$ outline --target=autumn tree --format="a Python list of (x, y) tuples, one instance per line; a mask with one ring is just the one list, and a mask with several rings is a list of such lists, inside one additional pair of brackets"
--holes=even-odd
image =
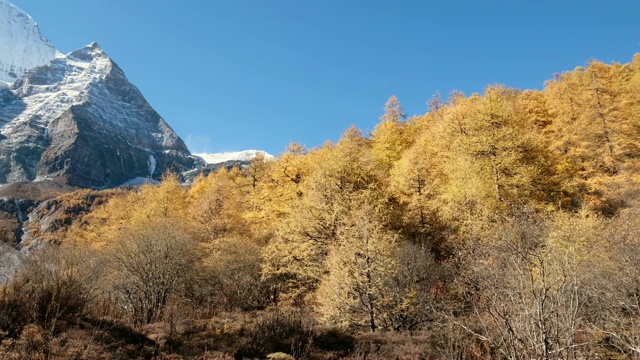
[(141, 219), (165, 218), (166, 219), (178, 219), (183, 220), (186, 215), (186, 210), (188, 202), (186, 201), (187, 193), (186, 189), (181, 183), (179, 176), (174, 173), (168, 173), (162, 176), (160, 184), (156, 185), (143, 185), (137, 194), (138, 201), (132, 204), (134, 206), (131, 210), (132, 220)]
[(213, 244), (217, 240), (229, 235), (249, 235), (246, 222), (243, 217), (243, 213), (246, 209), (239, 183), (241, 175), (235, 171), (230, 172), (225, 169), (221, 169), (216, 173), (212, 173), (194, 184), (187, 195), (190, 199), (189, 208), (185, 211), (189, 214), (188, 222), (193, 224), (193, 231), (197, 239), (203, 243)]
[(403, 155), (395, 165), (391, 175), (389, 192), (400, 201), (402, 219), (401, 232), (416, 243), (432, 246), (434, 250), (441, 245), (444, 225), (438, 213), (436, 197), (438, 191), (443, 184), (443, 174), (437, 169), (437, 154), (429, 132), (424, 132), (416, 141)]
[(436, 170), (435, 177), (442, 180), (435, 192), (441, 214), (444, 218), (459, 219), (468, 223), (524, 206), (543, 208), (554, 204), (560, 190), (554, 172), (554, 159), (550, 155), (535, 126), (518, 114), (517, 107), (518, 91), (501, 87), (488, 87), (483, 97), (477, 94), (467, 98), (459, 94), (449, 100), (440, 120), (433, 127), (434, 154), (432, 159)]
[(407, 127), (405, 122), (406, 116), (403, 109), (398, 100), (395, 96), (391, 96), (385, 105), (385, 114), (381, 117), (381, 121), (374, 129), (371, 134), (371, 149), (373, 157), (388, 170), (399, 160), (403, 153), (410, 145), (411, 140), (407, 131)]
[(253, 231), (260, 237), (267, 238), (272, 236), (279, 223), (291, 213), (295, 211), (294, 205), (303, 195), (302, 184), (310, 174), (313, 161), (316, 156), (317, 151), (309, 151), (303, 146), (293, 141), (286, 147), (286, 151), (276, 159), (266, 162), (254, 160), (247, 170), (252, 174), (258, 171), (252, 168), (257, 165), (261, 170), (260, 181), (254, 184), (254, 175), (249, 175), (248, 179), (250, 184), (246, 187), (250, 189), (247, 193), (249, 206), (245, 216), (252, 224)]
[[(63, 235), (77, 243), (99, 248), (109, 245), (117, 240), (124, 229), (139, 222), (144, 222), (154, 219), (166, 219), (182, 223), (187, 223), (188, 217), (187, 208), (188, 204), (186, 188), (180, 183), (179, 177), (175, 174), (166, 174), (160, 184), (147, 184), (140, 187), (128, 190), (104, 190), (108, 193), (96, 197), (103, 199), (96, 202), (89, 213), (77, 217), (67, 231), (61, 231), (57, 236)], [(73, 193), (67, 196), (60, 197), (61, 202), (71, 202), (63, 206), (68, 206), (73, 210), (73, 203), (78, 201)]]
[(284, 292), (295, 298), (301, 299), (315, 289), (324, 271), (324, 261), (328, 253), (329, 246), (336, 240), (338, 227), (343, 217), (351, 211), (351, 199), (363, 191), (377, 187), (379, 176), (376, 166), (370, 159), (368, 143), (359, 130), (353, 127), (344, 133), (339, 142), (334, 146), (326, 146), (315, 154), (316, 162), (310, 175), (301, 185), (302, 196), (297, 201), (293, 212), (280, 223), (274, 238), (265, 248), (264, 279), (273, 283)]
[(0, 289), (0, 329), (8, 331), (12, 336), (17, 335), (26, 324), (35, 324), (43, 328), (48, 335), (54, 334), (67, 324), (89, 314), (94, 301), (98, 294), (99, 280), (103, 273), (103, 268), (98, 258), (94, 252), (66, 244), (65, 245), (48, 247), (34, 251), (26, 261), (21, 270), (4, 289)]
[(364, 199), (350, 211), (337, 230), (337, 240), (331, 245), (327, 262), (328, 274), (323, 277), (317, 293), (318, 310), (328, 322), (351, 328), (367, 329), (372, 332), (386, 324), (392, 305), (392, 299), (387, 293), (387, 286), (399, 269), (396, 262), (397, 236), (389, 231), (377, 220), (375, 210), (370, 200)]
[(132, 322), (137, 325), (146, 324), (158, 319), (170, 296), (180, 294), (188, 284), (193, 272), (197, 257), (195, 243), (189, 236), (183, 225), (171, 219), (152, 218), (148, 220), (135, 223), (121, 230), (118, 240), (109, 246), (106, 254), (108, 259), (110, 292), (114, 302), (130, 315)]
[[(255, 191), (252, 181), (256, 181), (256, 187), (261, 186), (267, 169), (248, 169), (246, 174), (238, 169), (227, 170), (222, 169), (215, 173), (211, 173), (195, 182), (189, 191), (190, 204), (188, 209), (189, 221), (198, 242), (198, 250), (201, 254), (196, 275), (196, 284), (193, 290), (198, 301), (218, 309), (252, 309), (264, 306), (268, 298), (261, 277), (260, 257), (261, 251), (260, 236), (256, 237), (254, 233), (254, 227), (259, 226), (246, 216), (251, 206), (247, 190)], [(257, 166), (261, 168), (268, 165), (261, 159), (257, 159), (250, 167)]]
[(637, 190), (637, 181), (633, 174), (637, 165), (639, 143), (637, 139), (638, 131), (633, 110), (638, 102), (638, 96), (634, 89), (634, 63), (623, 65), (614, 63), (610, 65), (593, 60), (585, 67), (578, 67), (572, 71), (563, 73), (546, 84), (545, 91), (553, 120), (548, 129), (549, 138), (553, 140), (551, 148), (557, 152), (563, 161), (563, 170), (569, 174), (581, 195), (584, 204), (608, 215), (613, 215)]
[(621, 353), (631, 357), (640, 357), (640, 292), (640, 271), (637, 266), (640, 256), (637, 250), (640, 245), (638, 230), (638, 221), (640, 212), (637, 206), (624, 210), (608, 224), (604, 235), (607, 240), (606, 247), (600, 249), (598, 266), (593, 268), (597, 275), (591, 285), (590, 291), (594, 295), (592, 324), (608, 343)]
[(472, 308), (469, 321), (454, 320), (466, 330), (501, 353), (506, 359), (530, 358), (551, 359), (578, 358), (589, 353), (593, 345), (588, 332), (588, 304), (592, 301), (586, 287), (589, 282), (590, 258), (598, 237), (599, 221), (587, 215), (579, 219), (561, 216), (557, 219), (547, 220), (527, 213), (517, 215), (484, 236), (484, 241), (476, 247), (465, 249), (462, 259), (465, 270), (458, 279), (468, 287), (465, 291), (466, 301)]
[(445, 285), (449, 280), (449, 275), (445, 265), (437, 261), (433, 254), (432, 248), (425, 244), (417, 244), (410, 241), (399, 242), (394, 257), (390, 260), (397, 263), (397, 270), (393, 277), (386, 284), (387, 307), (383, 308), (384, 316), (381, 323), (382, 327), (396, 331), (407, 331), (426, 329), (435, 322), (435, 310), (443, 300)]
[(262, 247), (250, 238), (229, 236), (219, 240), (211, 250), (210, 254), (204, 262), (206, 278), (201, 279), (200, 289), (195, 290), (200, 293), (205, 292), (209, 302), (218, 309), (237, 310), (235, 309), (247, 310), (258, 309), (268, 305), (270, 294), (268, 284), (262, 281), (261, 257)]

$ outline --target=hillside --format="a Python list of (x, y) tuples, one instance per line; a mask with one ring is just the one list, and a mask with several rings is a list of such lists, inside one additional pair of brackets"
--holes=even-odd
[[(277, 159), (254, 158), (246, 168), (223, 169), (199, 176), (189, 188), (175, 175), (165, 175), (161, 184), (107, 193), (86, 191), (68, 194), (42, 204), (26, 224), (35, 230), (30, 241), (45, 244), (40, 252), (34, 249), (22, 272), (0, 292), (0, 355), (46, 354), (56, 358), (72, 358), (82, 345), (105, 358), (119, 358), (114, 344), (129, 356), (148, 356), (222, 358), (263, 358), (280, 351), (301, 359), (360, 358), (516, 359), (630, 358), (640, 355), (639, 259), (639, 159), (640, 53), (628, 64), (594, 62), (554, 76), (540, 92), (489, 85), (482, 94), (451, 93), (447, 99), (432, 98), (427, 114), (407, 119), (398, 98), (391, 96), (375, 129), (366, 135), (353, 126), (345, 131), (339, 141), (309, 150), (293, 142)], [(124, 332), (130, 337), (117, 343)]]

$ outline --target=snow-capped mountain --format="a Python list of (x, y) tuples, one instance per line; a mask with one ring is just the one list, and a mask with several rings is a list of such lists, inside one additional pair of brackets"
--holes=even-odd
[(198, 158), (203, 164), (203, 166), (193, 170), (182, 173), (185, 183), (189, 184), (194, 182), (197, 177), (201, 174), (205, 176), (212, 172), (216, 172), (223, 168), (229, 170), (236, 167), (243, 168), (250, 166), (252, 160), (260, 156), (267, 161), (275, 159), (275, 157), (261, 150), (247, 150), (243, 151), (218, 153), (194, 153), (194, 157)]
[[(50, 45), (42, 36), (31, 18), (6, 0), (0, 0), (0, 60), (12, 64), (12, 72), (5, 75), (10, 81), (12, 75), (17, 75), (15, 81), (4, 88), (0, 87), (0, 183), (54, 178), (72, 185), (95, 188), (117, 186), (132, 178), (141, 177), (159, 178), (168, 168), (181, 172), (201, 166), (201, 160), (192, 156), (182, 140), (147, 102), (139, 90), (128, 81), (124, 73), (95, 42), (67, 55), (59, 55), (52, 46), (49, 55), (43, 50)], [(29, 69), (21, 76), (14, 69), (25, 69), (33, 64), (40, 65)], [(33, 55), (34, 63), (24, 62)], [(27, 34), (36, 34), (39, 41)], [(44, 65), (37, 63), (48, 59)]]
[(13, 82), (28, 70), (37, 66), (43, 65), (54, 59), (59, 53), (51, 43), (43, 37), (35, 21), (26, 13), (11, 3), (5, 0), (0, 0), (0, 81), (9, 83)]
[(224, 163), (230, 161), (245, 162), (249, 162), (255, 158), (259, 156), (263, 156), (265, 160), (270, 160), (274, 159), (274, 156), (260, 150), (246, 150), (244, 151), (233, 152), (213, 153), (194, 153), (193, 155), (199, 157), (204, 160), (207, 164), (217, 164)]

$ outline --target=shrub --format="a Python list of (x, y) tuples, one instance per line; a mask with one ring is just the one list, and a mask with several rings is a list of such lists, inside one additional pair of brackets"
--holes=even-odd
[(239, 349), (235, 357), (264, 358), (269, 354), (280, 352), (287, 353), (296, 353), (298, 358), (304, 358), (304, 355), (309, 353), (313, 344), (313, 335), (310, 321), (297, 310), (293, 309), (277, 310), (268, 312), (254, 323), (246, 325), (240, 332), (240, 336), (245, 336), (246, 340), (246, 344)]
[(99, 276), (99, 265), (88, 252), (68, 247), (46, 247), (30, 257), (21, 273), (4, 289), (0, 291), (0, 328), (7, 332), (9, 336), (15, 337), (23, 331), (23, 327), (29, 324), (34, 324), (43, 328), (45, 332), (55, 333), (59, 324), (76, 321), (86, 313), (89, 304), (93, 297), (94, 284)]

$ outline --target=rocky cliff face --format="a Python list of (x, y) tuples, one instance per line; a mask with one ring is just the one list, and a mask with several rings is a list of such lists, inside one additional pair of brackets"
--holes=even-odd
[(23, 236), (23, 226), (28, 219), (27, 213), (34, 209), (37, 201), (4, 198), (0, 198), (0, 287), (10, 280), (23, 263), (25, 255), (19, 251), (20, 246), (17, 241)]
[(57, 179), (74, 186), (97, 188), (117, 186), (132, 178), (141, 177), (159, 178), (168, 168), (181, 173), (201, 165), (201, 161), (192, 156), (184, 143), (148, 103), (138, 89), (129, 83), (124, 73), (105, 53), (96, 42), (84, 48), (53, 60), (47, 64), (30, 70), (0, 93), (0, 183), (49, 179)]
[(162, 118), (147, 102), (139, 90), (128, 81), (122, 69), (95, 43), (66, 55), (60, 54), (50, 42), (43, 37), (37, 25), (30, 16), (6, 0), (0, 0), (0, 183), (53, 179), (74, 186), (93, 188), (115, 187), (133, 178), (158, 178), (169, 169), (180, 173), (204, 165), (201, 159), (192, 156), (184, 143)]
[(123, 188), (104, 190), (76, 189), (51, 181), (39, 181), (0, 185), (0, 287), (14, 276), (31, 252), (48, 245), (60, 243), (67, 238), (67, 231), (72, 223), (114, 197), (126, 194), (130, 190)]

